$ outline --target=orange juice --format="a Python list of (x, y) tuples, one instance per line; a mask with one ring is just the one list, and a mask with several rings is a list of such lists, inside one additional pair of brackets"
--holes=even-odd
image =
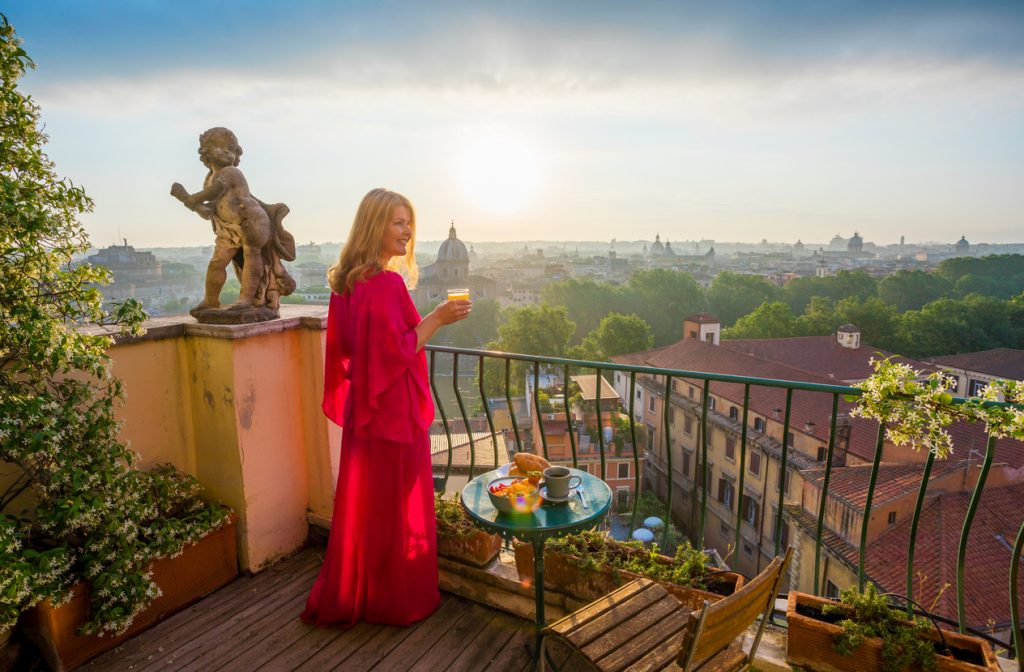
[(468, 301), (470, 296), (470, 292), (468, 288), (461, 288), (457, 289), (447, 289), (447, 299), (451, 301), (452, 300), (464, 300)]

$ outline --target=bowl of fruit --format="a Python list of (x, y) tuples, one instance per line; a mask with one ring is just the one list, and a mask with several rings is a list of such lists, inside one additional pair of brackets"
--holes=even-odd
[(509, 514), (532, 513), (540, 506), (541, 500), (537, 485), (531, 483), (526, 479), (515, 477), (504, 477), (492, 480), (488, 485), (488, 493), (493, 505), (500, 513)]

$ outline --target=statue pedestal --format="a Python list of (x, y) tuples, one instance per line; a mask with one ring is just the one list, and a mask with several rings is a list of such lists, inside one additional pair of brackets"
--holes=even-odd
[(248, 306), (244, 307), (227, 306), (215, 308), (206, 308), (199, 310), (194, 309), (189, 312), (200, 324), (210, 324), (227, 325), (257, 323), (276, 319), (280, 316), (278, 310), (265, 307)]

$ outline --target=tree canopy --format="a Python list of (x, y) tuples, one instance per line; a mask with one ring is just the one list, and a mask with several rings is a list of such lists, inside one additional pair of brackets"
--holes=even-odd
[(617, 313), (611, 313), (603, 319), (596, 329), (586, 336), (580, 346), (570, 349), (570, 356), (593, 361), (607, 361), (611, 356), (647, 350), (653, 345), (653, 335), (650, 327), (645, 321), (634, 315), (624, 315)]
[(764, 303), (778, 300), (781, 294), (780, 288), (759, 275), (743, 274), (724, 271), (716, 275), (706, 293), (708, 309), (719, 318), (723, 327), (731, 326), (741, 317), (748, 314)]

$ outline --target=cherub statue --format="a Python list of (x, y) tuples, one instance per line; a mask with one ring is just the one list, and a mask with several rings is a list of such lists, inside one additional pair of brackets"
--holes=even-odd
[[(295, 244), (293, 236), (282, 228), (282, 221), (289, 211), (285, 204), (267, 205), (251, 194), (244, 176), (238, 167), (242, 150), (234, 133), (227, 128), (215, 127), (200, 135), (199, 154), (201, 162), (209, 169), (202, 190), (191, 195), (179, 182), (172, 185), (170, 194), (205, 219), (211, 220), (216, 239), (214, 252), (208, 266), (204, 300), (190, 311), (200, 322), (243, 322), (260, 321), (277, 317), (281, 295), (291, 294), (296, 284), (282, 264), (282, 260), (295, 260)], [(226, 266), (232, 262), (241, 285), (239, 299), (222, 311), (219, 297), (226, 280)]]

